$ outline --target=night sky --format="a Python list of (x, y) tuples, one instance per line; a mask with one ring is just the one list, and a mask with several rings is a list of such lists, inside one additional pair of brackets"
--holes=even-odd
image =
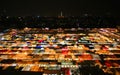
[(96, 15), (111, 14), (117, 16), (119, 16), (120, 11), (119, 7), (120, 8), (119, 0), (0, 0), (0, 12), (4, 12), (3, 11), (7, 14), (5, 15), (14, 16), (21, 16), (32, 15), (49, 16), (58, 16), (60, 13), (61, 10), (63, 13), (63, 15), (68, 16), (79, 16), (86, 13)]

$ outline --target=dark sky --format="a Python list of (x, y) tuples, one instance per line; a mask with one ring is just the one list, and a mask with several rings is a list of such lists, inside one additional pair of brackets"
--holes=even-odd
[(117, 15), (119, 16), (120, 11), (119, 7), (120, 8), (119, 0), (0, 0), (0, 11), (1, 13), (4, 9), (5, 10), (7, 15), (13, 16), (17, 16), (22, 15), (22, 16), (27, 15), (32, 15), (49, 16), (56, 16), (61, 13), (59, 12), (62, 11), (63, 11), (63, 14), (67, 16), (78, 16), (82, 14), (87, 13), (91, 14), (98, 15), (109, 13), (111, 13), (113, 15)]

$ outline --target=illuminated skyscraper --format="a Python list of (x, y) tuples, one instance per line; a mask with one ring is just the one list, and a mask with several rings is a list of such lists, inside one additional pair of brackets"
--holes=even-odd
[(58, 17), (60, 18), (64, 18), (62, 10), (60, 14)]
[(61, 15), (59, 16), (63, 16), (63, 14), (61, 10)]

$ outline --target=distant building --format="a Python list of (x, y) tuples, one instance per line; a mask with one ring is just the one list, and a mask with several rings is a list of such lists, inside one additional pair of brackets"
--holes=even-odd
[(62, 10), (59, 16), (58, 14), (58, 18), (64, 18)]

